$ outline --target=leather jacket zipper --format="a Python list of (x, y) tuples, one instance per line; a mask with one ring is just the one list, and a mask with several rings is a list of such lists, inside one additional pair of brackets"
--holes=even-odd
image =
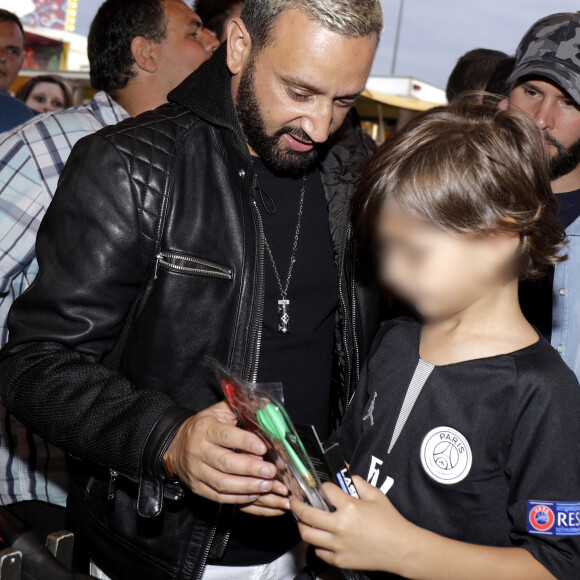
[[(355, 365), (354, 367), (356, 380), (357, 384), (360, 377), (361, 362), (360, 357), (360, 350), (357, 332), (357, 313), (356, 290), (356, 243), (354, 249), (354, 256), (352, 260), (352, 276), (351, 281), (352, 303), (352, 310), (351, 314), (352, 318), (352, 323), (353, 339), (355, 358)], [(351, 230), (351, 226), (349, 224), (349, 231)]]
[[(265, 297), (265, 276), (264, 231), (262, 219), (254, 197), (251, 202), (255, 214), (256, 222), (258, 226), (258, 288), (257, 311), (250, 340), (250, 350), (249, 363), (246, 374), (246, 378), (252, 382), (257, 382), (258, 371), (261, 347), (264, 303)], [(193, 576), (193, 580), (200, 580), (203, 574), (211, 548), (213, 544), (217, 530), (217, 525), (215, 525), (208, 532), (207, 539), (199, 567)], [(256, 191), (257, 175), (254, 175), (252, 183), (252, 190)], [(230, 534), (229, 529), (223, 541), (224, 546), (227, 546)], [(223, 507), (220, 503), (216, 517), (219, 520)]]
[[(205, 545), (200, 564), (197, 570), (194, 575), (192, 580), (201, 580), (204, 572), (209, 554), (214, 541), (217, 530), (217, 525), (213, 525), (208, 532), (205, 543)], [(216, 518), (218, 521), (221, 514), (223, 508), (222, 504), (219, 504), (217, 509)]]
[[(191, 256), (187, 256), (175, 253), (161, 252), (157, 255), (154, 276), (155, 280), (158, 276), (158, 269), (160, 265), (184, 273), (206, 275), (215, 276), (227, 279), (232, 279), (232, 272), (229, 268)], [(190, 266), (181, 266), (167, 260), (181, 260), (192, 265)]]
[(115, 497), (116, 487), (116, 480), (119, 474), (115, 471), (111, 469), (110, 470), (110, 475), (108, 489), (107, 497), (108, 501), (112, 501)]
[[(348, 326), (352, 325), (351, 330), (353, 334), (354, 355), (357, 366), (360, 358), (355, 316), (356, 304), (355, 284), (354, 271), (352, 273), (352, 284), (350, 289), (345, 291), (344, 284), (344, 272), (347, 248), (351, 240), (352, 226), (348, 224), (343, 245), (340, 264), (339, 281), (339, 298), (343, 315), (343, 336), (342, 343), (346, 360), (345, 377), (345, 405), (347, 408), (351, 400), (352, 390), (352, 356), (349, 350), (347, 331)], [(348, 309), (345, 294), (346, 291), (352, 291), (352, 311)], [(355, 371), (358, 377), (358, 367)], [(352, 320), (349, 319), (352, 314)]]
[[(263, 222), (256, 202), (255, 197), (252, 197), (252, 203), (258, 228), (258, 299), (255, 323), (252, 332), (250, 344), (251, 348), (250, 365), (248, 375), (250, 382), (257, 382), (262, 336), (263, 317), (265, 294), (265, 241)], [(252, 186), (254, 192), (257, 185), (257, 175), (254, 175)]]
[(343, 319), (343, 331), (342, 342), (343, 354), (346, 359), (346, 363), (344, 371), (345, 383), (345, 401), (347, 406), (350, 399), (350, 382), (351, 356), (349, 352), (346, 331), (348, 323), (349, 311), (347, 307), (344, 291), (344, 283), (343, 279), (344, 275), (344, 270), (345, 258), (348, 235), (346, 235), (342, 250), (342, 254), (340, 260), (339, 283), (339, 298)]

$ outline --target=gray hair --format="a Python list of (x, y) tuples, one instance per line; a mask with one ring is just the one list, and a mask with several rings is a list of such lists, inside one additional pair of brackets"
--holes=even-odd
[(265, 47), (272, 39), (272, 28), (277, 18), (285, 11), (291, 9), (299, 9), (310, 19), (319, 23), (327, 29), (350, 38), (359, 38), (375, 34), (380, 37), (383, 26), (383, 14), (380, 0), (245, 0), (241, 16), (250, 34), (253, 50), (259, 50)]

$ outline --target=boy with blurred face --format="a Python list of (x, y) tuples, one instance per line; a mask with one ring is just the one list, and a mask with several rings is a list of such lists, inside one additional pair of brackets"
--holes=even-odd
[[(58, 191), (39, 232), (40, 269), (33, 288), (11, 309), (10, 342), (2, 353), (0, 392), (20, 394), (3, 398), (17, 416), (37, 408), (32, 427), (82, 461), (71, 468), (70, 512), (75, 531), (91, 551), (98, 577), (240, 579), (255, 577), (295, 578), (305, 561), (295, 521), (287, 513), (287, 489), (275, 480), (276, 466), (262, 460), (267, 448), (258, 436), (238, 428), (236, 417), (220, 395), (204, 356), (213, 356), (247, 381), (283, 382), (286, 408), (297, 423), (313, 424), (324, 438), (350, 399), (375, 328), (378, 296), (372, 275), (362, 271), (349, 220), (348, 204), (371, 150), (351, 108), (366, 81), (383, 26), (380, 0), (245, 0), (241, 17), (229, 22), (225, 46), (168, 96), (169, 104), (78, 142), (60, 179)], [(36, 356), (50, 378), (51, 410), (39, 400), (32, 376), (21, 396), (19, 371), (37, 373)], [(112, 375), (107, 355), (114, 347), (121, 357)], [(45, 358), (47, 343), (60, 345)], [(52, 268), (68, 273), (64, 281)]]
[(580, 315), (580, 90), (580, 61), (577, 48), (577, 37), (580, 32), (580, 13), (563, 13), (549, 16), (535, 23), (525, 35), (518, 48), (515, 67), (511, 77), (510, 106), (520, 109), (534, 120), (543, 133), (545, 146), (549, 155), (549, 172), (553, 190), (559, 202), (559, 216), (568, 236), (568, 260), (552, 269), (541, 283), (522, 283), (521, 297), (524, 312), (560, 353), (568, 365), (580, 376), (580, 328), (575, 322)]
[(355, 499), (333, 484), (323, 484), (334, 513), (307, 506), (296, 497), (290, 501), (304, 540), (312, 544), (322, 559), (341, 568), (369, 570), (368, 579), (420, 578), (425, 580), (576, 579), (580, 554), (580, 533), (568, 525), (565, 514), (577, 511), (580, 488), (579, 424), (580, 386), (575, 376), (552, 348), (525, 319), (518, 304), (518, 280), (540, 278), (548, 266), (561, 262), (565, 238), (550, 185), (541, 135), (531, 120), (518, 112), (461, 102), (426, 112), (385, 143), (367, 166), (353, 202), (353, 219), (361, 244), (368, 243), (377, 251), (383, 281), (414, 306), (422, 319), (397, 318), (384, 325), (377, 335), (341, 427), (334, 437), (348, 461), (360, 499)]

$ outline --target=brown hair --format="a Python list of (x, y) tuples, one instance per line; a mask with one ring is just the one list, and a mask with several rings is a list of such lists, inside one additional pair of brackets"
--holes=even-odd
[(565, 243), (565, 232), (557, 216), (557, 202), (552, 192), (548, 174), (548, 159), (542, 135), (531, 120), (517, 112), (461, 101), (450, 106), (432, 109), (410, 122), (402, 132), (389, 139), (368, 164), (352, 202), (353, 222), (359, 238), (365, 243), (373, 240), (377, 217), (387, 200), (393, 200), (409, 213), (420, 216), (439, 228), (460, 234), (484, 235), (496, 232), (513, 233), (520, 235), (520, 266), (518, 274), (523, 278), (540, 278), (548, 267), (566, 259), (560, 255)]
[(193, 7), (194, 12), (201, 18), (204, 26), (216, 33), (218, 40), (220, 39), (225, 31), (225, 27), (226, 23), (234, 12), (234, 8), (238, 5), (243, 5), (244, 0), (196, 0)]
[(60, 78), (54, 75), (38, 75), (40, 76), (33, 77), (21, 85), (15, 95), (15, 97), (24, 102), (26, 102), (30, 94), (36, 85), (44, 82), (58, 85), (62, 91), (64, 97), (63, 108), (70, 108), (73, 104), (73, 97), (69, 86)]

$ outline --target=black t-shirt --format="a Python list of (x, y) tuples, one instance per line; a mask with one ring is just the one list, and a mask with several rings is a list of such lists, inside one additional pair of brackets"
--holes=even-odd
[[(519, 293), (521, 308), (528, 321), (538, 328), (546, 340), (551, 341), (554, 269), (550, 267), (546, 275), (541, 280), (527, 280), (520, 283)], [(559, 203), (558, 216), (564, 228), (568, 228), (580, 215), (580, 190), (559, 194), (555, 195)]]
[[(285, 407), (294, 423), (314, 425), (321, 437), (325, 438), (329, 433), (330, 392), (338, 291), (337, 271), (334, 260), (334, 251), (331, 239), (327, 204), (319, 170), (317, 169), (308, 175), (305, 185), (305, 196), (296, 259), (288, 291), (290, 321), (288, 334), (281, 334), (278, 329), (279, 321), (278, 305), (281, 295), (270, 257), (265, 255), (266, 264), (264, 318), (258, 378), (260, 382), (282, 381), (284, 387)], [(302, 178), (278, 177), (257, 158), (256, 166), (260, 187), (275, 203), (276, 213), (268, 213), (258, 199), (267, 240), (271, 248), (282, 284), (285, 286), (296, 230)], [(265, 206), (270, 207), (269, 200), (265, 200)]]
[[(323, 438), (329, 433), (330, 396), (336, 313), (338, 302), (338, 282), (330, 231), (327, 204), (319, 170), (314, 170), (307, 176), (301, 226), (295, 264), (288, 291), (290, 321), (288, 334), (281, 334), (278, 330), (279, 319), (278, 304), (281, 295), (270, 258), (266, 251), (265, 297), (262, 341), (258, 375), (259, 382), (282, 382), (284, 389), (285, 407), (294, 423), (314, 425)], [(274, 174), (260, 159), (255, 159), (255, 167), (262, 192), (257, 197), (266, 237), (272, 251), (283, 286), (285, 286), (296, 231), (300, 196), (303, 179)], [(290, 514), (279, 518), (260, 518), (237, 513), (229, 544), (221, 564), (233, 566), (256, 565), (271, 562), (300, 541), (295, 522)]]
[[(510, 354), (434, 367), (416, 401), (400, 435), (390, 453), (388, 448), (406, 393), (419, 362), (420, 323), (410, 319), (398, 319), (385, 325), (378, 334), (340, 431), (335, 435), (351, 465), (351, 470), (383, 490), (402, 515), (415, 524), (449, 538), (481, 545), (525, 548), (559, 579), (578, 579), (580, 558), (580, 384), (555, 350), (543, 339), (531, 346)], [(377, 573), (376, 578), (393, 577)]]

